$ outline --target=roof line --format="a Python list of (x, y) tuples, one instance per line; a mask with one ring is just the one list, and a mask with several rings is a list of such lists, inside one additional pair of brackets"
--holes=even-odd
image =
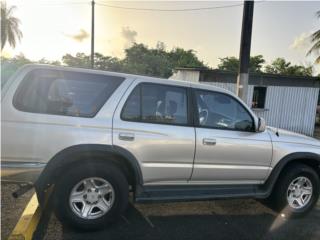
[[(285, 78), (289, 78), (304, 79), (308, 79), (319, 80), (320, 82), (320, 77), (314, 76), (301, 76), (295, 75), (279, 74), (265, 73), (263, 72), (259, 73), (255, 72), (251, 72), (250, 75), (255, 76), (267, 77), (278, 78), (280, 77)], [(190, 67), (192, 68), (184, 67), (177, 67), (179, 68), (175, 68), (175, 70), (195, 71), (206, 72), (218, 73), (220, 74), (233, 75), (237, 76), (239, 74), (236, 72), (226, 70), (216, 69), (212, 69), (200, 67)]]

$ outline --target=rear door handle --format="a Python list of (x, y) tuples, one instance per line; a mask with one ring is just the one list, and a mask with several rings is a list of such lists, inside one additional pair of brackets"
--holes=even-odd
[(133, 141), (134, 139), (135, 138), (133, 133), (119, 133), (119, 139), (125, 141)]
[(216, 139), (214, 139), (204, 138), (203, 141), (203, 145), (207, 145), (212, 146), (216, 145)]

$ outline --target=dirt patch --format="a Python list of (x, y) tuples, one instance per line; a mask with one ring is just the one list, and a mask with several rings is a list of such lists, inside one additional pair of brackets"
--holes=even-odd
[(12, 192), (17, 189), (17, 186), (12, 184), (1, 184), (1, 239), (6, 239), (9, 235), (15, 226), (23, 211), (31, 197), (34, 191), (30, 191), (23, 195), (17, 199), (13, 198), (11, 195)]

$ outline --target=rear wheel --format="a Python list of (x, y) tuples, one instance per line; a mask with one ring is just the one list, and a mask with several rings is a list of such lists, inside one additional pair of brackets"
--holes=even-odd
[(126, 207), (128, 202), (128, 184), (126, 179), (121, 170), (115, 165), (110, 163), (106, 164), (96, 163), (85, 163), (78, 166), (72, 167), (65, 173), (56, 185), (54, 195), (54, 206), (55, 212), (60, 221), (63, 223), (79, 229), (92, 230), (103, 228), (108, 226), (109, 223), (117, 219), (117, 218)]
[(284, 213), (290, 217), (299, 217), (304, 215), (308, 213), (313, 208), (317, 201), (319, 197), (320, 184), (319, 177), (315, 170), (308, 166), (303, 164), (296, 164), (289, 167), (286, 171), (284, 175), (280, 177), (271, 196), (270, 201), (275, 210)]

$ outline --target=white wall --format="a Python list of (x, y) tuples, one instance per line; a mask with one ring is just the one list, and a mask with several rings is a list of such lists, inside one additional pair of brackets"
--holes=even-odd
[(199, 71), (189, 70), (191, 71), (187, 70), (180, 71), (178, 70), (177, 72), (172, 75), (169, 79), (177, 80), (181, 80), (191, 82), (199, 82), (200, 73)]

